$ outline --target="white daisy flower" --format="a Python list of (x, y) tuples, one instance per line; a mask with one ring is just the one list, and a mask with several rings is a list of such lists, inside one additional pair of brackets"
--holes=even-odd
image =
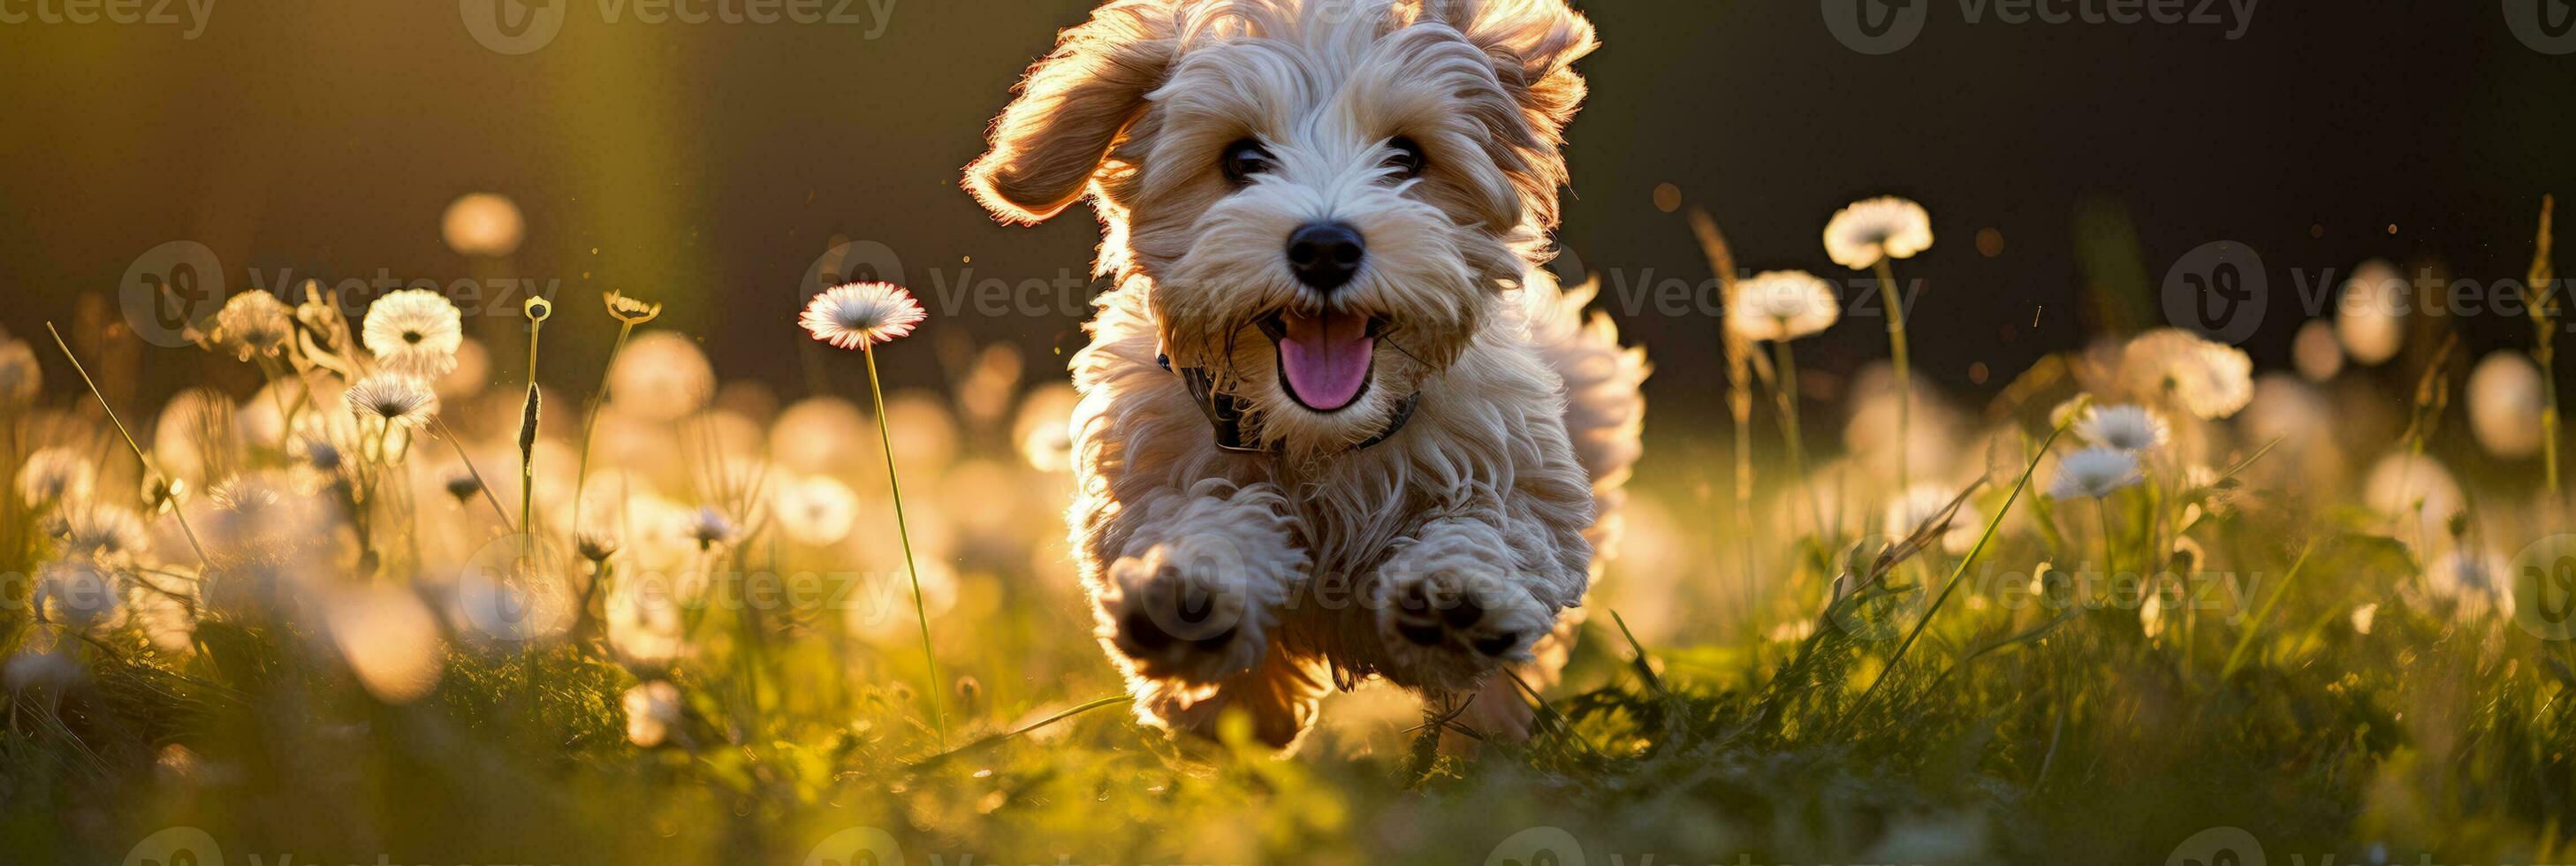
[(2083, 450), (2067, 456), (2061, 461), (2050, 491), (2052, 498), (2069, 499), (2084, 497), (2105, 497), (2142, 480), (2138, 462), (2134, 455), (2126, 451), (2098, 447)]
[(846, 484), (832, 477), (821, 475), (781, 482), (774, 491), (772, 505), (780, 528), (792, 541), (811, 546), (824, 546), (836, 543), (847, 537), (856, 518), (859, 506), (858, 497)]
[(2072, 429), (2080, 438), (2097, 446), (2132, 452), (2148, 451), (2161, 447), (2169, 440), (2170, 428), (2166, 421), (2152, 410), (2136, 405), (2092, 406)]
[(435, 380), (453, 370), (462, 338), (461, 318), (458, 309), (439, 293), (425, 289), (406, 289), (389, 292), (370, 306), (364, 319), (362, 340), (379, 364), (393, 371), (428, 380)]
[(1856, 270), (1869, 269), (1886, 258), (1909, 259), (1934, 243), (1927, 209), (1918, 203), (1898, 197), (1879, 197), (1855, 203), (1835, 214), (1824, 231), (1823, 238), (1829, 257), (1838, 264)]
[(87, 631), (116, 625), (123, 610), (123, 600), (111, 572), (86, 559), (76, 557), (47, 563), (38, 569), (34, 602), (47, 620), (80, 631)]
[(1833, 325), (1839, 319), (1840, 311), (1831, 282), (1802, 271), (1773, 271), (1758, 274), (1735, 285), (1729, 305), (1726, 324), (1729, 330), (1746, 339), (1761, 341), (1791, 340), (1817, 333)]
[(345, 399), (354, 412), (362, 418), (372, 417), (404, 429), (414, 429), (427, 425), (439, 410), (439, 402), (432, 388), (421, 379), (399, 373), (380, 372), (359, 380), (348, 388)]
[(2490, 453), (2508, 459), (2527, 458), (2539, 453), (2543, 446), (2542, 425), (2545, 406), (2545, 385), (2538, 367), (2520, 350), (2496, 350), (2479, 363), (2468, 380), (2468, 409), (2474, 438)]
[(28, 455), (16, 479), (20, 496), (30, 505), (39, 507), (84, 499), (91, 493), (95, 482), (95, 468), (87, 458), (69, 448), (48, 447)]
[(240, 360), (247, 361), (255, 357), (276, 357), (293, 334), (292, 309), (267, 291), (254, 289), (233, 295), (216, 315), (216, 335), (220, 345), (233, 351)]
[(815, 339), (845, 349), (865, 349), (909, 334), (915, 325), (926, 318), (926, 314), (906, 289), (884, 282), (861, 282), (834, 287), (814, 296), (798, 321)]
[(0, 410), (22, 407), (32, 403), (41, 388), (41, 371), (31, 347), (24, 342), (13, 340), (0, 340)]
[(663, 744), (672, 730), (683, 722), (683, 701), (679, 690), (667, 680), (653, 680), (631, 687), (622, 694), (621, 703), (627, 717), (627, 734), (630, 742), (640, 747), (650, 748)]
[(2147, 332), (2129, 342), (2121, 355), (2121, 382), (2132, 394), (2143, 399), (2167, 398), (2194, 417), (2212, 420), (2233, 416), (2250, 402), (2253, 392), (2251, 358), (2236, 348), (2207, 340), (2177, 328), (2165, 328)]

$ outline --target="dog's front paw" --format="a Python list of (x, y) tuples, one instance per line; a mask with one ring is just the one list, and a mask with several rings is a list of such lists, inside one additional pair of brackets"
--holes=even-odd
[(1286, 592), (1276, 580), (1264, 575), (1268, 567), (1218, 536), (1198, 536), (1154, 546), (1140, 555), (1121, 558), (1111, 565), (1109, 591), (1100, 599), (1101, 638), (1143, 677), (1207, 685), (1258, 664)]
[(1471, 537), (1429, 538), (1402, 551), (1381, 570), (1375, 597), (1379, 636), (1393, 665), (1389, 677), (1407, 685), (1449, 689), (1470, 689), (1503, 663), (1530, 660), (1532, 645), (1551, 629), (1557, 610), (1534, 597), (1524, 577), (1513, 572), (1505, 549), (1479, 544)]

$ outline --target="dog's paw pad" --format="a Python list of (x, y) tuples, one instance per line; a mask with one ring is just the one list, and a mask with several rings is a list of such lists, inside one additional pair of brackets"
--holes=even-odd
[(1537, 635), (1544, 633), (1552, 613), (1525, 592), (1498, 580), (1474, 580), (1451, 573), (1426, 576), (1400, 573), (1389, 577), (1380, 624), (1387, 644), (1400, 661), (1442, 682), (1475, 675), (1498, 663), (1523, 658)]
[(1206, 683), (1254, 666), (1262, 649), (1263, 623), (1257, 620), (1263, 610), (1224, 580), (1147, 558), (1122, 560), (1115, 574), (1120, 590), (1104, 601), (1105, 639), (1141, 673), (1149, 677)]

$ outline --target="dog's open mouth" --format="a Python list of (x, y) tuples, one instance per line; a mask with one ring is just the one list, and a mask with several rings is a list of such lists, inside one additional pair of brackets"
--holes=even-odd
[(1303, 407), (1320, 412), (1333, 412), (1348, 407), (1366, 392), (1372, 378), (1373, 360), (1381, 322), (1376, 318), (1357, 312), (1327, 309), (1313, 314), (1284, 311), (1262, 320), (1259, 327), (1276, 341), (1280, 383), (1290, 398)]

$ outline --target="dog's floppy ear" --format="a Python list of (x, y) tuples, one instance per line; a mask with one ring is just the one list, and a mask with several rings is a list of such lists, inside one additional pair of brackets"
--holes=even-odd
[(1600, 46), (1591, 23), (1562, 0), (1421, 0), (1421, 18), (1449, 24), (1494, 60), (1498, 79), (1520, 103), (1534, 132), (1552, 144), (1561, 143), (1562, 130), (1575, 114), (1588, 91), (1584, 81), (1571, 66)]
[(1033, 224), (1052, 217), (1079, 200), (1113, 145), (1144, 108), (1146, 95), (1163, 81), (1173, 60), (1178, 23), (1175, 0), (1116, 0), (1095, 11), (1090, 20), (1063, 33), (1055, 50), (1032, 66), (1013, 101), (992, 125), (988, 152), (966, 168), (964, 187), (1000, 220)]

